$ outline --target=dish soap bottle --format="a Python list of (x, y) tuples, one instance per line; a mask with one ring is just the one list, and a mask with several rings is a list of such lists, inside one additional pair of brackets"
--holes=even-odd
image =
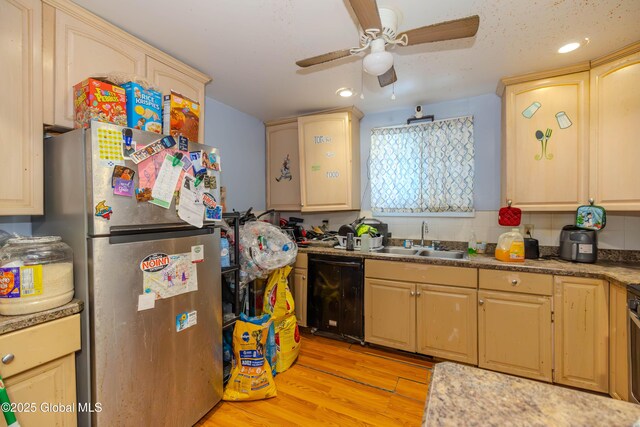
[(477, 245), (476, 236), (474, 231), (472, 231), (468, 242), (468, 254), (469, 256), (476, 255), (477, 253)]
[(497, 259), (504, 262), (524, 262), (525, 258), (524, 253), (524, 239), (517, 228), (513, 228), (510, 232), (504, 233), (499, 237), (495, 253), (496, 260)]

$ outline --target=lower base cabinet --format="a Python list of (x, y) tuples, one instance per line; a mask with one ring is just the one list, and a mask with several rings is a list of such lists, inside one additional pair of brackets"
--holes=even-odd
[(365, 341), (376, 344), (412, 352), (416, 351), (416, 306), (415, 299), (417, 286), (413, 283), (367, 278), (365, 280), (364, 303), (365, 321)]
[(288, 278), (290, 291), (292, 292), (294, 300), (294, 309), (298, 325), (303, 327), (307, 327), (307, 276), (308, 258), (306, 253), (299, 253), (295, 262), (294, 267), (290, 273)]
[(554, 321), (555, 367), (554, 382), (566, 385), (605, 393), (609, 391), (609, 283), (596, 279), (554, 276), (554, 285), (555, 323)]
[(480, 367), (548, 382), (552, 382), (552, 351), (551, 298), (547, 296), (521, 294), (506, 292), (478, 291), (478, 337), (479, 363)]
[(419, 284), (417, 292), (417, 349), (419, 353), (470, 364), (477, 364), (477, 291), (473, 289), (459, 288), (446, 286)]
[(626, 287), (610, 284), (610, 295), (609, 328), (610, 339), (609, 346), (609, 392), (611, 396), (617, 399), (628, 401), (630, 392), (629, 387), (629, 345), (628, 326), (629, 318), (627, 304), (627, 292)]

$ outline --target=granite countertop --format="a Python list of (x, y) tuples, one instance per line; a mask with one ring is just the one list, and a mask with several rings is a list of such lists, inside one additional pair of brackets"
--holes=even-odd
[(459, 259), (446, 259), (379, 253), (373, 252), (365, 253), (357, 251), (348, 252), (343, 249), (320, 247), (299, 248), (299, 253), (345, 256), (382, 260), (421, 263), (426, 264), (514, 271), (582, 277), (586, 277), (603, 279), (619, 285), (625, 286), (629, 284), (640, 284), (640, 263), (623, 263), (608, 261), (600, 261), (594, 264), (577, 263), (556, 259), (527, 260), (523, 263), (505, 263), (487, 255), (475, 255), (471, 258)]
[(423, 417), (422, 426), (447, 426), (470, 425), (496, 426), (632, 426), (640, 417), (640, 405), (580, 391), (449, 362), (435, 364)]
[(73, 299), (67, 304), (47, 310), (35, 313), (22, 315), (8, 316), (4, 316), (0, 315), (0, 335), (26, 328), (75, 314), (80, 312), (83, 310), (84, 304), (81, 300)]

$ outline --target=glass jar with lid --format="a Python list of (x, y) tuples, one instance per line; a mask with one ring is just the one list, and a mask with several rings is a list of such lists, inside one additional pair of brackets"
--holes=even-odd
[(72, 299), (74, 292), (73, 269), (73, 250), (57, 236), (45, 237), (22, 237), (9, 239), (4, 247), (0, 251), (0, 315), (14, 315), (27, 314), (45, 310), (64, 305)]

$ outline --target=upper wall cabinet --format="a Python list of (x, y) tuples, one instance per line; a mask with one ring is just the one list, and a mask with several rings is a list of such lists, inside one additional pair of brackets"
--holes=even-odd
[(39, 215), (43, 213), (43, 174), (42, 89), (42, 3), (38, 0), (0, 0), (0, 50), (3, 59), (0, 68), (0, 74), (5, 102), (0, 103), (0, 119), (3, 125), (0, 137), (0, 154), (4, 160), (2, 168), (3, 178), (0, 182), (0, 215)]
[(587, 201), (588, 171), (587, 167), (588, 151), (588, 93), (589, 72), (581, 72), (550, 78), (546, 78), (507, 86), (503, 100), (504, 116), (503, 199), (510, 199), (515, 206), (528, 210), (570, 210)]
[(200, 112), (201, 124), (199, 128), (199, 137), (198, 142), (204, 143), (204, 128), (203, 124), (205, 109), (205, 84), (209, 78), (204, 79), (200, 76), (195, 76), (192, 74), (188, 74), (151, 57), (147, 57), (147, 67), (146, 74), (148, 79), (159, 87), (164, 95), (169, 94), (171, 90), (200, 103)]
[(281, 211), (300, 211), (301, 206), (300, 191), (300, 165), (298, 151), (298, 125), (296, 120), (286, 123), (266, 126), (266, 143), (267, 163), (266, 167), (267, 173), (266, 196), (267, 209), (273, 209)]
[(354, 113), (350, 111), (306, 116), (298, 118), (298, 139), (300, 158), (301, 200), (301, 212), (356, 210), (360, 208), (360, 186), (359, 119), (362, 117)]
[(173, 58), (67, 0), (44, 0), (44, 10), (43, 45), (45, 90), (44, 95), (44, 124), (73, 128), (74, 109), (73, 100), (73, 86), (88, 77), (99, 76), (112, 72), (119, 72), (144, 76), (160, 87), (164, 94), (172, 89), (200, 103), (201, 109), (200, 142), (204, 141), (204, 126), (205, 84), (211, 81), (209, 77)]
[(590, 195), (596, 202), (612, 210), (640, 210), (640, 188), (638, 184), (638, 161), (640, 157), (640, 144), (638, 143), (640, 132), (640, 51), (595, 67), (591, 71), (591, 152)]

